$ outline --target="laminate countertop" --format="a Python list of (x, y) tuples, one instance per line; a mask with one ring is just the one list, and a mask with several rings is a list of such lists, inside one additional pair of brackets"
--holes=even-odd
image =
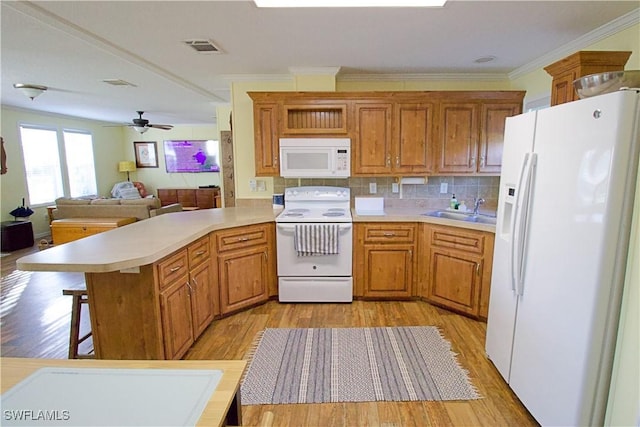
[[(423, 215), (427, 212), (433, 211), (433, 209), (414, 207), (404, 208), (384, 208), (384, 215), (358, 215), (354, 208), (352, 211), (353, 222), (412, 222), (427, 223), (450, 226), (486, 232), (495, 233), (495, 225), (462, 221)], [(480, 212), (485, 214), (495, 216), (495, 212)]]
[[(17, 259), (17, 269), (29, 271), (53, 271), (99, 273), (115, 271), (123, 271), (154, 263), (213, 231), (274, 221), (282, 209), (262, 208), (240, 208), (235, 207), (170, 213), (154, 217), (118, 228), (57, 246)], [(352, 209), (353, 222), (412, 222), (431, 223), (494, 233), (496, 226), (434, 217), (424, 216), (425, 208), (387, 208), (384, 215), (377, 216), (359, 215)]]
[(280, 211), (269, 208), (235, 208), (207, 209), (182, 212), (168, 213), (133, 223), (128, 225), (57, 246), (17, 259), (17, 269), (31, 271), (54, 271), (98, 273), (127, 270), (153, 263), (213, 231), (273, 221)]

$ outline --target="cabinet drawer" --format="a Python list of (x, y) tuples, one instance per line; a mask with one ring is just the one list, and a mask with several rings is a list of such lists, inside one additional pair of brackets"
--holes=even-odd
[(210, 260), (210, 254), (209, 237), (207, 236), (203, 238), (188, 246), (187, 251), (188, 252), (189, 268), (193, 268), (205, 261)]
[(188, 257), (187, 250), (181, 250), (170, 257), (158, 263), (158, 272), (160, 285), (160, 289), (163, 289), (181, 277), (183, 277), (188, 274)]
[(377, 225), (365, 225), (364, 241), (367, 243), (414, 243), (415, 239), (415, 232), (416, 230), (415, 225), (387, 223), (389, 224)]
[(442, 228), (432, 227), (430, 238), (432, 246), (457, 249), (476, 254), (483, 254), (485, 243), (485, 234), (454, 228)]
[(258, 225), (258, 226), (235, 228), (217, 232), (216, 235), (218, 252), (221, 252), (248, 247), (260, 244), (266, 244), (268, 239), (268, 225)]

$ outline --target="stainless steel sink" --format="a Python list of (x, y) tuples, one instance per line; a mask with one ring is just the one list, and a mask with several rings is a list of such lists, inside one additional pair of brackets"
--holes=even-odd
[(473, 222), (485, 224), (496, 224), (496, 218), (491, 216), (479, 214), (457, 212), (445, 211), (433, 211), (422, 214), (422, 215), (449, 219), (469, 222)]

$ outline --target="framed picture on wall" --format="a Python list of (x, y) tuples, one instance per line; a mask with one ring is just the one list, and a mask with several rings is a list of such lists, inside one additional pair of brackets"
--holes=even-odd
[(157, 145), (155, 141), (137, 141), (133, 143), (134, 147), (136, 163), (136, 168), (158, 168), (158, 162)]

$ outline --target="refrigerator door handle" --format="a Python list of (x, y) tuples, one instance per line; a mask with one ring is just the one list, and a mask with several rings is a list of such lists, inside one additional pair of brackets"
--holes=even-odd
[(537, 157), (536, 153), (527, 153), (521, 177), (522, 181), (519, 184), (520, 191), (516, 205), (516, 218), (513, 237), (512, 256), (512, 273), (513, 282), (512, 287), (515, 287), (516, 295), (520, 296), (524, 293), (525, 253), (525, 248), (527, 237), (529, 209), (532, 189), (533, 174), (537, 161)]
[(516, 249), (518, 245), (518, 237), (516, 233), (518, 229), (518, 223), (520, 219), (519, 214), (521, 191), (529, 159), (530, 153), (525, 153), (523, 163), (519, 175), (517, 187), (516, 202), (514, 207), (513, 218), (511, 222), (511, 244), (510, 249), (509, 274), (512, 292), (516, 290), (517, 277), (516, 272), (518, 268), (516, 265)]

